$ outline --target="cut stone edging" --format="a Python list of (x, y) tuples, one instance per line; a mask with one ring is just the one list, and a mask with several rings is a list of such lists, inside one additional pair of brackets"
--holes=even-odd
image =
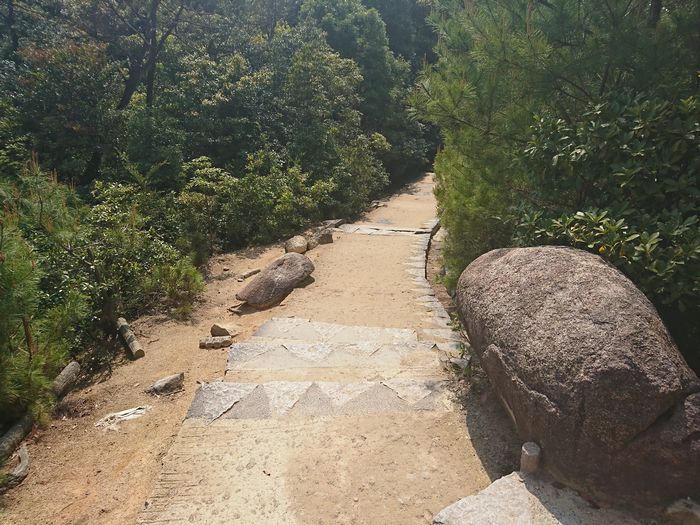
[(497, 480), (477, 494), (464, 498), (440, 511), (433, 519), (433, 525), (511, 525), (515, 523), (519, 525), (560, 525), (564, 522), (568, 525), (639, 525), (638, 521), (618, 511), (610, 509), (595, 508), (570, 489), (556, 487), (550, 482), (537, 476), (520, 472), (514, 472)]

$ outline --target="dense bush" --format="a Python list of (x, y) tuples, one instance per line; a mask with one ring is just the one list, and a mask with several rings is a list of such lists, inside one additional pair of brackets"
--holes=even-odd
[[(404, 1), (411, 26), (409, 37), (393, 30), (390, 43), (381, 15), (358, 0), (343, 2), (312, 0), (191, 2), (182, 0), (135, 1), (9, 0), (0, 4), (0, 330), (0, 427), (28, 409), (40, 416), (50, 401), (48, 382), (71, 355), (86, 364), (107, 363), (113, 356), (114, 321), (118, 315), (135, 316), (161, 305), (175, 314), (186, 314), (203, 285), (199, 269), (213, 252), (281, 239), (324, 217), (359, 215), (388, 183), (406, 180), (426, 165), (430, 139), (423, 124), (409, 117), (405, 101), (419, 62), (431, 44), (424, 8)], [(372, 6), (391, 13), (390, 2), (373, 1)]]
[[(117, 315), (136, 315), (161, 302), (179, 311), (187, 311), (196, 295), (202, 290), (202, 277), (189, 260), (150, 229), (130, 198), (132, 191), (121, 185), (99, 185), (95, 191), (96, 205), (87, 208), (70, 189), (42, 171), (34, 161), (12, 181), (0, 185), (0, 300), (0, 427), (28, 409), (40, 418), (51, 401), (49, 384), (70, 356), (81, 358), (87, 366), (90, 354), (104, 346), (104, 339), (113, 336)], [(93, 355), (97, 359), (111, 359), (110, 354)]]
[(697, 100), (700, 26), (697, 2), (618, 1), (581, 3), (568, 0), (536, 3), (504, 0), (487, 0), (475, 4), (436, 0), (432, 19), (439, 33), (437, 65), (426, 68), (412, 99), (418, 113), (440, 127), (445, 145), (436, 159), (437, 193), (443, 222), (448, 230), (446, 258), (451, 285), (468, 262), (491, 249), (510, 245), (567, 244), (598, 253), (623, 270), (654, 302), (688, 360), (700, 370), (696, 323), (700, 309), (698, 289), (698, 158), (700, 141)]
[[(591, 107), (581, 115), (580, 120), (570, 124), (560, 119), (541, 117), (533, 130), (533, 137), (524, 152), (523, 171), (532, 178), (530, 202), (512, 215), (515, 226), (514, 240), (519, 245), (566, 244), (598, 253), (629, 275), (657, 306), (683, 348), (692, 349), (700, 336), (700, 328), (695, 321), (700, 318), (700, 107), (694, 96), (674, 104), (638, 95), (634, 97), (621, 97)], [(693, 365), (700, 367), (700, 355), (690, 351), (686, 353)]]

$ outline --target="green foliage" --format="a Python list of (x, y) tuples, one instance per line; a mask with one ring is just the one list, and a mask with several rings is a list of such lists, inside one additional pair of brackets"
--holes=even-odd
[[(523, 155), (524, 171), (532, 176), (533, 200), (539, 207), (519, 210), (511, 216), (515, 227), (514, 241), (520, 245), (545, 244), (566, 244), (598, 253), (626, 273), (658, 307), (682, 348), (692, 348), (700, 333), (694, 321), (700, 317), (700, 141), (700, 106), (694, 96), (674, 104), (641, 96), (633, 97), (625, 96), (591, 107), (581, 115), (580, 120), (571, 124), (552, 117), (541, 117), (533, 128), (533, 136)], [(688, 359), (696, 366), (700, 364), (700, 354), (687, 352)]]
[(362, 126), (367, 134), (379, 133), (385, 136), (388, 144), (380, 158), (394, 181), (403, 181), (425, 168), (428, 163), (429, 142), (423, 125), (410, 117), (406, 109), (411, 71), (409, 63), (394, 54), (389, 45), (385, 24), (377, 10), (365, 7), (360, 0), (337, 2), (325, 0), (308, 0), (302, 4), (301, 17), (308, 24), (317, 25), (326, 32), (329, 45), (344, 57), (352, 59), (359, 67), (362, 77), (359, 91), (362, 98), (359, 108), (362, 115)]
[(604, 4), (569, 1), (537, 2), (490, 0), (471, 5), (451, 0), (436, 0), (431, 18), (439, 33), (437, 65), (425, 69), (412, 98), (417, 114), (439, 126), (445, 143), (436, 161), (438, 203), (448, 234), (447, 261), (452, 284), (466, 264), (489, 249), (505, 246), (550, 243), (571, 245), (598, 253), (619, 267), (652, 299), (689, 361), (699, 367), (694, 321), (698, 316), (698, 148), (697, 65), (700, 61), (698, 2), (658, 3), (613, 0)]
[[(425, 126), (409, 115), (405, 97), (431, 39), (424, 18), (427, 8), (410, 0), (392, 7), (386, 2), (374, 2), (377, 11), (356, 0), (336, 2), (290, 0), (154, 1), (93, 0), (9, 1), (0, 4), (0, 194), (3, 207), (0, 253), (12, 255), (2, 262), (4, 285), (18, 292), (4, 296), (0, 316), (6, 338), (0, 342), (0, 425), (28, 409), (40, 413), (50, 400), (46, 384), (68, 357), (79, 357), (84, 364), (107, 363), (113, 356), (114, 321), (118, 315), (132, 317), (161, 306), (176, 314), (188, 314), (204, 283), (198, 270), (213, 252), (281, 239), (323, 218), (358, 216), (390, 181), (402, 181), (425, 167), (431, 144)], [(406, 35), (392, 19), (390, 40), (383, 19), (403, 12), (412, 29)], [(35, 347), (27, 344), (26, 333), (32, 333)]]
[(49, 276), (45, 270), (45, 259), (37, 249), (48, 237), (60, 238), (72, 225), (65, 190), (53, 180), (44, 177), (32, 163), (15, 184), (0, 183), (0, 204), (3, 210), (0, 222), (0, 428), (28, 409), (38, 418), (44, 416), (51, 401), (50, 382), (65, 362), (76, 338), (75, 324), (86, 312), (82, 295), (76, 289), (56, 291), (63, 297), (59, 301), (44, 287)]

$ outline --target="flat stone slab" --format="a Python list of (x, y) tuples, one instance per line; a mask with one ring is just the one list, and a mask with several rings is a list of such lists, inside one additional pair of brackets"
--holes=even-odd
[(362, 342), (372, 342), (393, 344), (410, 343), (417, 341), (416, 331), (407, 329), (383, 328), (364, 326), (354, 326), (312, 321), (298, 318), (273, 318), (258, 329), (251, 341), (260, 340), (280, 339), (321, 343), (339, 343), (352, 344)]
[(326, 418), (220, 419), (212, 423), (195, 419), (186, 420), (167, 455), (163, 458), (161, 473), (136, 523), (143, 524), (189, 525), (195, 523), (211, 525), (248, 524), (298, 525), (381, 524), (410, 524), (429, 523), (435, 512), (466, 493), (475, 492), (489, 484), (488, 477), (472, 448), (460, 413), (431, 411)]
[[(300, 368), (332, 368), (336, 367), (359, 368), (376, 368), (395, 369), (403, 367), (414, 368), (437, 366), (440, 358), (439, 346), (428, 343), (419, 343), (415, 342), (399, 344), (368, 342), (354, 344), (297, 342), (293, 341), (283, 342), (253, 342), (232, 344), (228, 357), (227, 371), (240, 370), (270, 370)], [(446, 351), (451, 348), (445, 346)]]
[(318, 417), (325, 416), (348, 416), (419, 411), (448, 411), (453, 409), (452, 394), (444, 381), (396, 378), (383, 381), (366, 381), (354, 383), (295, 381), (275, 381), (261, 384), (220, 382), (202, 385), (197, 392), (187, 415), (187, 419), (198, 419), (210, 422), (220, 418), (229, 419), (258, 419), (275, 418), (299, 415)]
[(351, 233), (369, 235), (399, 235), (403, 236), (422, 235), (431, 235), (431, 228), (408, 228), (394, 227), (383, 224), (373, 224), (355, 223), (353, 224), (346, 224), (340, 225), (337, 229), (346, 233)]
[(438, 513), (433, 520), (433, 525), (562, 525), (639, 525), (639, 522), (620, 512), (609, 509), (598, 509), (591, 506), (576, 493), (569, 489), (556, 487), (551, 483), (533, 475), (515, 472), (496, 481), (477, 494), (462, 499)]
[(226, 336), (217, 336), (205, 337), (201, 339), (199, 343), (199, 348), (206, 349), (216, 349), (223, 348), (227, 347), (231, 345), (233, 341), (233, 337), (230, 335)]

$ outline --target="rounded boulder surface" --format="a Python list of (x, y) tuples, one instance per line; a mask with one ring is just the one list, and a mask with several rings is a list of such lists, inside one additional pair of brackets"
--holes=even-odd
[(688, 367), (650, 301), (623, 274), (596, 255), (562, 246), (494, 250), (472, 262), (460, 277), (456, 297), (460, 316), (473, 346), (501, 402), (511, 416), (522, 439), (537, 442), (542, 448), (544, 467), (559, 480), (602, 501), (621, 499), (653, 505), (700, 493), (700, 381)]
[(309, 277), (315, 269), (314, 265), (306, 256), (296, 253), (287, 253), (272, 263), (262, 271), (248, 284), (236, 294), (236, 298), (247, 303), (255, 308), (261, 309), (270, 307), (280, 302), (296, 287)]
[(298, 235), (289, 239), (285, 244), (285, 252), (289, 253), (293, 253), (304, 254), (308, 249), (308, 242), (304, 236)]

